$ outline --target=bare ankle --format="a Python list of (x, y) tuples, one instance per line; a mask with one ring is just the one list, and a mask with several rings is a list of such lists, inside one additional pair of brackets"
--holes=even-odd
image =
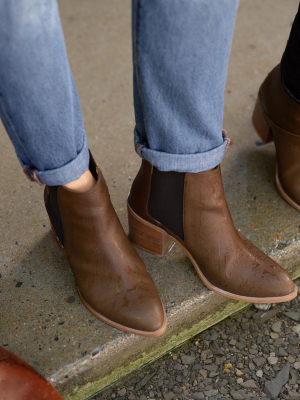
[(95, 179), (89, 170), (88, 170), (82, 174), (80, 178), (69, 183), (65, 185), (64, 186), (69, 189), (80, 192), (84, 192), (94, 187), (96, 183)]

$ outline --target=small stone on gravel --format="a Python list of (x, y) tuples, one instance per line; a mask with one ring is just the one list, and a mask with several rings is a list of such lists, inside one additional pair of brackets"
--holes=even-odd
[(211, 346), (210, 347), (211, 352), (215, 355), (224, 355), (224, 353), (222, 349), (220, 347), (217, 342), (213, 342)]
[(253, 362), (259, 367), (265, 363), (266, 361), (264, 357), (257, 357), (259, 358), (255, 358), (254, 357)]
[(202, 370), (201, 368), (200, 373), (203, 377), (205, 380), (207, 377), (207, 371), (203, 369)]
[(258, 324), (263, 324), (275, 316), (276, 316), (279, 310), (277, 307), (274, 307), (274, 308), (268, 311), (261, 311), (257, 313), (252, 316), (253, 320)]
[(295, 362), (294, 365), (293, 365), (296, 370), (300, 369), (300, 362)]
[(164, 394), (164, 399), (167, 400), (172, 400), (175, 396), (176, 395), (172, 392), (169, 392)]
[(200, 392), (197, 392), (193, 394), (193, 397), (196, 399), (204, 399), (205, 397), (205, 395), (204, 394)]
[(210, 353), (210, 350), (203, 350), (201, 353), (201, 359), (202, 361), (206, 361), (209, 353)]
[(204, 393), (206, 396), (210, 397), (214, 396), (218, 394), (218, 390), (212, 389), (211, 389), (207, 391), (204, 391)]
[(296, 325), (291, 329), (297, 334), (299, 334), (300, 332), (300, 324), (296, 324), (298, 325)]
[(287, 359), (288, 362), (292, 364), (295, 362), (295, 358), (290, 355), (289, 355)]
[(195, 364), (192, 369), (194, 370), (192, 371), (199, 370), (203, 367), (202, 366), (201, 364)]
[(136, 392), (137, 391), (143, 388), (155, 374), (154, 372), (153, 374), (149, 374), (143, 377), (144, 378), (140, 380), (137, 384), (135, 388)]
[(241, 386), (245, 387), (246, 388), (257, 388), (257, 385), (256, 385), (254, 380), (252, 379), (250, 380), (248, 380), (242, 383)]
[(231, 390), (230, 393), (233, 399), (236, 400), (242, 400), (246, 398), (242, 395), (242, 394), (237, 391), (233, 390)]
[(278, 357), (272, 356), (271, 356), (267, 358), (269, 364), (272, 365), (276, 365), (278, 361)]
[(276, 349), (275, 353), (277, 357), (278, 356), (282, 357), (286, 356), (287, 358), (288, 354), (281, 346), (280, 348)]
[(298, 321), (300, 320), (300, 312), (290, 311), (292, 312), (285, 312), (284, 315), (293, 320)]
[(265, 385), (265, 390), (266, 394), (271, 396), (272, 399), (276, 399), (278, 396), (283, 386), (287, 383), (289, 378), (290, 365), (288, 362), (276, 376), (275, 378), (270, 381), (267, 381)]
[(279, 333), (280, 333), (281, 329), (282, 322), (280, 321), (275, 321), (277, 322), (273, 323), (271, 329), (274, 331), (272, 332)]
[(256, 373), (256, 376), (260, 378), (263, 376), (263, 371), (262, 370), (258, 370)]
[(279, 334), (274, 332), (270, 332), (272, 333), (270, 335), (273, 340), (278, 339), (279, 338)]
[(295, 371), (291, 369), (290, 371), (291, 379), (289, 381), (289, 385), (295, 385), (297, 383), (298, 375)]
[(190, 365), (194, 363), (195, 361), (195, 357), (193, 356), (181, 356), (181, 358), (182, 364), (186, 365)]

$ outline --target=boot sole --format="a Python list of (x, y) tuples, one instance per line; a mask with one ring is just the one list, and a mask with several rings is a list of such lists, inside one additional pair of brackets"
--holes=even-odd
[(295, 298), (298, 290), (295, 283), (293, 292), (287, 295), (278, 297), (252, 297), (239, 295), (228, 292), (211, 284), (204, 275), (201, 270), (196, 261), (191, 254), (182, 244), (178, 239), (171, 235), (161, 228), (154, 225), (138, 216), (127, 203), (128, 207), (129, 233), (129, 237), (135, 246), (143, 250), (156, 255), (162, 256), (167, 252), (169, 247), (175, 242), (184, 252), (188, 257), (192, 263), (199, 277), (206, 287), (218, 294), (228, 298), (240, 301), (252, 303), (277, 303), (289, 301)]
[[(256, 103), (253, 113), (252, 120), (253, 125), (258, 135), (261, 139), (264, 144), (269, 143), (273, 141), (273, 132), (268, 122), (269, 117), (267, 115), (264, 109), (262, 104), (260, 92), (259, 92)], [(276, 163), (276, 167), (275, 178), (276, 186), (280, 194), (286, 202), (298, 211), (300, 211), (300, 206), (296, 202), (291, 199), (289, 195), (285, 192), (280, 182), (278, 172), (278, 166)], [(277, 125), (272, 121), (275, 127)]]
[[(158, 330), (150, 332), (146, 331), (137, 330), (117, 323), (107, 318), (99, 313), (91, 306), (88, 303), (83, 297), (80, 292), (79, 288), (77, 287), (79, 297), (82, 303), (86, 309), (98, 319), (116, 329), (129, 333), (135, 334), (140, 336), (149, 337), (157, 337), (162, 335), (166, 331), (167, 325), (167, 317), (164, 309), (164, 321), (162, 325)], [(53, 240), (56, 245), (59, 249), (65, 256), (67, 258), (65, 249), (62, 246), (51, 224), (51, 231)]]

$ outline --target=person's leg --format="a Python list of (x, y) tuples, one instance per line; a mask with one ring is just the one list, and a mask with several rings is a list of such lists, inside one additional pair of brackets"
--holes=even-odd
[(176, 242), (187, 254), (204, 284), (219, 294), (239, 300), (253, 302), (282, 302), (294, 298), (297, 293), (296, 286), (286, 272), (239, 233), (234, 226), (225, 198), (219, 164), (223, 157), (228, 140), (222, 136), (223, 102), (229, 55), (238, 1), (234, 0), (133, 0), (133, 50), (134, 72), (134, 96), (136, 118), (135, 141), (137, 151), (143, 159), (141, 167), (133, 183), (128, 200), (128, 206), (130, 237), (137, 246), (155, 254), (163, 255), (171, 242)]
[(227, 142), (223, 140), (222, 133), (224, 94), (228, 63), (236, 14), (239, 0), (154, 0), (150, 2), (146, 0), (133, 0), (133, 19), (134, 102), (136, 118), (135, 139), (136, 148), (139, 154), (162, 171), (195, 172), (203, 171), (218, 165), (223, 158)]
[(294, 21), (287, 44), (285, 51), (282, 58), (281, 65), (281, 73), (282, 83), (286, 91), (291, 97), (294, 100), (300, 103), (300, 42), (300, 4), (299, 6), (298, 12), (296, 15)]
[(128, 240), (112, 205), (106, 184), (99, 168), (89, 153), (78, 96), (69, 66), (56, 0), (2, 0), (0, 4), (0, 116), (15, 147), (16, 152), (25, 172), (29, 178), (45, 184), (44, 198), (52, 229), (54, 239), (66, 256), (74, 274), (81, 300), (87, 309), (98, 318), (116, 328), (146, 336), (159, 336), (166, 330), (166, 315), (157, 290), (143, 262)]
[(48, 185), (64, 185), (79, 178), (88, 169), (89, 161), (89, 153), (79, 100), (69, 65), (56, 1), (50, 0), (43, 2), (36, 0), (5, 0), (0, 2), (0, 50), (1, 54), (0, 73), (0, 116), (14, 146), (20, 162), (28, 176)]

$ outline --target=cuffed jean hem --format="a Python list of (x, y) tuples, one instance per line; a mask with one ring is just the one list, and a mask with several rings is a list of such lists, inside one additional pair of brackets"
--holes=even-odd
[[(149, 149), (142, 143), (138, 141), (135, 142), (136, 153), (142, 158), (146, 160), (157, 168), (158, 170), (163, 171), (187, 172), (194, 173), (202, 172), (214, 168), (220, 164), (224, 156), (230, 141), (224, 133), (223, 136), (223, 144), (206, 152), (191, 154), (172, 154)], [(136, 134), (134, 138), (138, 138)]]
[(55, 186), (64, 185), (73, 181), (80, 178), (83, 173), (89, 169), (89, 163), (90, 157), (88, 145), (86, 137), (85, 138), (83, 147), (75, 159), (74, 159), (67, 164), (58, 168), (52, 170), (42, 171), (37, 170), (30, 167), (21, 162), (25, 174), (31, 181), (35, 181), (40, 184), (45, 184), (49, 186)]

